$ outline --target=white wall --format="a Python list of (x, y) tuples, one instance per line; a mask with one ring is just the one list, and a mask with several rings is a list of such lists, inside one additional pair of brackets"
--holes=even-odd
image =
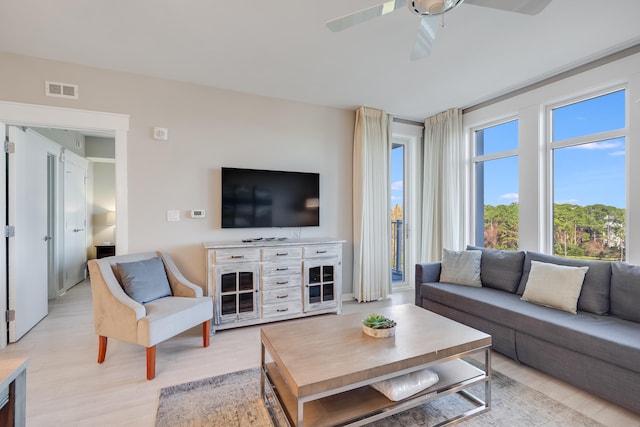
[[(471, 130), (490, 122), (507, 117), (518, 116), (519, 120), (519, 197), (520, 211), (519, 224), (521, 249), (540, 251), (549, 251), (550, 245), (548, 230), (551, 219), (547, 216), (550, 201), (545, 198), (544, 187), (548, 185), (549, 173), (545, 169), (545, 134), (547, 130), (545, 118), (546, 106), (598, 91), (621, 86), (625, 87), (627, 92), (627, 119), (628, 137), (626, 143), (627, 173), (627, 262), (640, 263), (640, 194), (635, 187), (640, 180), (640, 129), (640, 54), (631, 56), (505, 100), (464, 115), (463, 122), (469, 143)], [(466, 240), (472, 243), (473, 229)], [(473, 214), (468, 208), (468, 217), (472, 218)], [(469, 207), (474, 205), (469, 201)]]
[[(351, 173), (354, 112), (209, 88), (195, 85), (8, 54), (0, 54), (4, 79), (0, 80), (0, 100), (127, 114), (131, 116), (127, 144), (127, 166), (128, 240), (129, 252), (162, 249), (170, 252), (188, 279), (205, 286), (206, 264), (202, 242), (217, 240), (239, 240), (246, 237), (273, 236), (293, 237), (294, 229), (221, 230), (220, 225), (220, 166), (319, 172), (321, 177), (321, 227), (301, 229), (302, 237), (333, 237), (347, 240), (343, 253), (344, 293), (351, 293), (352, 269)], [(60, 81), (79, 85), (80, 100), (72, 100), (44, 97), (44, 80)], [(156, 126), (169, 128), (169, 139), (166, 143), (152, 140), (152, 128)], [(205, 208), (208, 215), (204, 220), (189, 219), (185, 213), (194, 208)], [(181, 222), (166, 222), (167, 209), (179, 209), (182, 213)]]

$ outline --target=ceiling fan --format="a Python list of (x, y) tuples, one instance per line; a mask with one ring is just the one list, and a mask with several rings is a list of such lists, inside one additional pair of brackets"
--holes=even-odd
[(438, 16), (443, 18), (445, 13), (455, 8), (463, 3), (507, 11), (531, 15), (535, 15), (541, 12), (552, 0), (392, 0), (330, 21), (326, 24), (329, 29), (335, 32), (341, 31), (372, 19), (395, 11), (406, 5), (410, 11), (421, 18), (416, 41), (410, 56), (412, 60), (422, 59), (430, 54), (438, 27)]

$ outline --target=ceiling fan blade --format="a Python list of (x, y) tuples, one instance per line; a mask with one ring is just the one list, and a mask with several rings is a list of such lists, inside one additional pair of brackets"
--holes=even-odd
[(552, 0), (465, 0), (464, 4), (469, 4), (519, 13), (531, 15), (536, 15), (546, 8)]
[(422, 17), (419, 26), (416, 41), (410, 56), (411, 61), (425, 58), (430, 55), (437, 31), (439, 27), (439, 19), (436, 17)]
[(327, 27), (332, 31), (337, 32), (351, 27), (358, 24), (365, 22), (374, 18), (380, 16), (390, 13), (402, 7), (406, 6), (406, 0), (393, 0), (377, 5), (331, 21), (326, 23)]

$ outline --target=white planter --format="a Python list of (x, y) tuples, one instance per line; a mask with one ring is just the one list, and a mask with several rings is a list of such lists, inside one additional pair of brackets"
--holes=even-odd
[(384, 338), (394, 336), (396, 327), (381, 329), (376, 329), (368, 327), (364, 325), (362, 325), (363, 332), (368, 335), (377, 338)]

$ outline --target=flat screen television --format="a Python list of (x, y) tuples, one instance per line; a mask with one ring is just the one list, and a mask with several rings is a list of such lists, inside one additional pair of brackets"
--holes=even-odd
[(294, 227), (319, 226), (319, 174), (315, 173), (229, 168), (223, 167), (221, 171), (222, 195), (221, 206), (222, 228)]

